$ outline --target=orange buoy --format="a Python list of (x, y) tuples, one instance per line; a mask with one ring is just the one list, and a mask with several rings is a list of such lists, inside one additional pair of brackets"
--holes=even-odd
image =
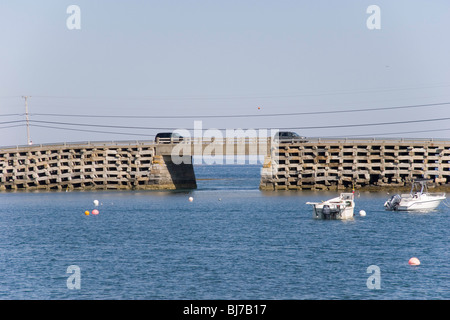
[(418, 258), (414, 257), (412, 257), (409, 261), (408, 263), (411, 265), (420, 265), (420, 262)]
[(87, 217), (90, 213), (89, 211), (85, 211), (84, 213)]

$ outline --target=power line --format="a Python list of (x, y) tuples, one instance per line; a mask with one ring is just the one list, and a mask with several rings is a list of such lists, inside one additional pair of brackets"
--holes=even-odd
[(83, 129), (67, 128), (51, 126), (41, 125), (33, 125), (34, 127), (38, 127), (54, 129), (66, 130), (70, 131), (87, 132), (93, 133), (112, 134), (124, 135), (143, 136), (153, 136), (155, 135), (145, 134), (141, 134), (122, 132), (115, 132), (107, 131), (93, 130)]
[(380, 111), (395, 110), (416, 108), (435, 107), (447, 105), (450, 105), (450, 102), (440, 102), (442, 103), (423, 104), (400, 106), (359, 109), (333, 110), (334, 111), (311, 111), (305, 112), (283, 113), (261, 114), (252, 114), (230, 115), (179, 115), (161, 116), (155, 115), (149, 116), (141, 115), (137, 116), (131, 115), (99, 115), (77, 114), (44, 113), (35, 113), (29, 114), (35, 116), (67, 117), (92, 118), (125, 118), (134, 119), (138, 118), (153, 119), (184, 119), (188, 118), (190, 119), (213, 118), (227, 118), (270, 117), (288, 116), (311, 115), (318, 115), (335, 114), (348, 113), (367, 112)]
[[(85, 132), (110, 134), (114, 134), (138, 136), (151, 136), (143, 133), (138, 133), (110, 131), (88, 129), (84, 129), (81, 127), (111, 128), (118, 129), (149, 130), (166, 130), (171, 131), (184, 128), (153, 127), (131, 126), (110, 125), (66, 122), (31, 120), (27, 124), (27, 120), (0, 121), (0, 129), (4, 129), (24, 126), (30, 123), (35, 127), (39, 127), (52, 129), (67, 130)], [(251, 128), (254, 129), (272, 129), (285, 130), (296, 129), (301, 130), (324, 129), (342, 128), (363, 127), (378, 126), (433, 122), (446, 121), (450, 120), (448, 116), (447, 118), (440, 118), (398, 121), (390, 122), (366, 123), (347, 124), (337, 125), (311, 126), (295, 127), (271, 128)], [(407, 134), (432, 132), (447, 131), (450, 129), (434, 129), (430, 130), (421, 130), (397, 132), (371, 134), (353, 135), (351, 136), (373, 136), (384, 135)], [(195, 130), (196, 128), (183, 129), (188, 130)], [(58, 127), (54, 125), (61, 125), (66, 127)], [(218, 130), (227, 130), (227, 128), (217, 129)], [(202, 128), (203, 131), (208, 130)], [(241, 129), (245, 131), (249, 129)]]
[(449, 87), (450, 83), (437, 83), (437, 84), (414, 86), (399, 87), (393, 88), (379, 88), (350, 90), (319, 92), (309, 92), (285, 94), (257, 95), (245, 95), (211, 96), (152, 96), (130, 97), (97, 96), (63, 96), (41, 95), (35, 95), (34, 98), (55, 99), (90, 99), (103, 100), (107, 99), (112, 100), (221, 100), (244, 99), (261, 99), (284, 98), (319, 96), (323, 96), (342, 95), (353, 94), (370, 93), (385, 92), (402, 91), (422, 89), (427, 89)]
[[(395, 106), (390, 107), (368, 108), (350, 109), (327, 111), (313, 111), (303, 112), (283, 113), (261, 114), (219, 115), (165, 115), (161, 116), (155, 115), (150, 116), (142, 115), (105, 115), (73, 114), (51, 113), (29, 113), (30, 116), (39, 116), (62, 117), (96, 118), (127, 118), (134, 119), (138, 118), (157, 119), (174, 119), (197, 118), (232, 118), (255, 117), (270, 117), (285, 116), (308, 115), (320, 115), (346, 113), (367, 112), (393, 110), (417, 108), (436, 107), (450, 105), (450, 102), (439, 102), (441, 103), (419, 104), (415, 105)], [(0, 114), (0, 116), (22, 116), (27, 114), (19, 113), (11, 114)]]
[(0, 122), (0, 125), (5, 124), (18, 123), (22, 123), (26, 121), (24, 120), (14, 120), (12, 121), (8, 121)]
[(0, 127), (0, 129), (12, 128), (17, 127), (21, 127), (25, 126), (24, 124), (20, 124), (18, 125), (3, 126)]
[[(446, 121), (450, 120), (450, 116), (446, 118), (425, 119), (415, 120), (398, 121), (390, 122), (367, 123), (349, 124), (337, 125), (315, 126), (291, 127), (277, 128), (281, 130), (286, 129), (297, 129), (302, 130), (321, 129), (344, 128), (360, 127), (377, 126), (389, 125), (408, 124), (414, 123), (433, 122)], [(165, 127), (154, 127), (132, 126), (110, 125), (78, 123), (63, 122), (47, 121), (35, 120), (31, 120), (32, 123), (37, 123), (59, 125), (89, 127), (115, 128), (124, 129), (147, 130), (175, 130), (181, 128)], [(269, 128), (256, 128), (259, 129), (272, 129), (274, 128)], [(188, 130), (194, 130), (195, 128), (185, 129)], [(228, 128), (217, 129), (220, 130), (225, 130)]]
[[(87, 132), (91, 133), (114, 134), (122, 135), (143, 136), (155, 136), (148, 134), (141, 134), (125, 132), (107, 131), (95, 130), (83, 129), (67, 128), (54, 126), (38, 125), (34, 125), (34, 127), (39, 127), (53, 129), (73, 131)], [(368, 134), (350, 135), (345, 135), (345, 137), (369, 137), (389, 135), (393, 136), (403, 134), (411, 134), (424, 133), (437, 132), (450, 131), (450, 128), (443, 128), (441, 129), (424, 130), (410, 131), (394, 132), (384, 133), (386, 132), (380, 133), (380, 132)], [(338, 137), (342, 137), (342, 135), (338, 136), (325, 136), (328, 138)], [(14, 126), (9, 127), (17, 127), (25, 125), (18, 125)], [(0, 129), (5, 128), (9, 128), (7, 127), (0, 127)]]
[[(387, 135), (392, 136), (402, 134), (409, 134), (426, 133), (435, 132), (450, 131), (450, 128), (447, 128), (443, 129), (438, 129), (424, 130), (410, 131), (394, 132), (390, 132), (388, 133), (384, 132), (380, 133), (380, 132), (368, 134), (349, 135), (345, 135), (345, 137), (362, 137), (383, 136)], [(327, 138), (342, 137), (340, 136), (327, 136)]]
[(340, 128), (361, 127), (375, 126), (392, 125), (404, 124), (419, 123), (428, 122), (445, 121), (450, 120), (450, 118), (439, 118), (437, 119), (429, 119), (413, 120), (401, 121), (389, 122), (371, 123), (359, 124), (337, 125), (332, 125), (317, 127), (298, 127), (282, 128), (285, 129), (303, 129), (301, 130), (310, 129), (321, 129)]
[(22, 116), (25, 114), (20, 114), (16, 113), (14, 114), (0, 114), (0, 117), (17, 116)]

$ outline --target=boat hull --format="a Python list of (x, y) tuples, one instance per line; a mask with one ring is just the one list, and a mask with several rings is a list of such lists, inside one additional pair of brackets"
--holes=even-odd
[(400, 195), (396, 194), (389, 200), (385, 202), (385, 209), (389, 211), (428, 211), (436, 209), (442, 201), (446, 199), (446, 193), (429, 193), (428, 190), (427, 182), (431, 181), (431, 179), (417, 179), (413, 181), (411, 189), (410, 194)]
[(340, 220), (353, 219), (354, 215), (354, 209), (353, 207), (349, 207), (342, 209), (343, 208), (333, 210), (332, 209), (330, 213), (326, 213), (327, 211), (326, 209), (324, 213), (324, 211), (323, 206), (317, 206), (313, 207), (313, 218), (317, 219), (330, 220)]
[(417, 200), (415, 199), (402, 199), (397, 209), (397, 211), (427, 211), (436, 209), (445, 198), (446, 197), (442, 197), (438, 198), (430, 199), (431, 198)]

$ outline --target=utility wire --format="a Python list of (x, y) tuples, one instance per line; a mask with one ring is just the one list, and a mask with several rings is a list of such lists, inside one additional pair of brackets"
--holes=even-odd
[(253, 95), (216, 96), (152, 96), (130, 97), (115, 97), (111, 96), (107, 97), (103, 96), (62, 96), (40, 95), (34, 95), (33, 98), (56, 99), (93, 99), (100, 100), (104, 99), (117, 100), (221, 100), (244, 99), (257, 99), (288, 98), (297, 97), (320, 96), (325, 96), (342, 95), (368, 93), (385, 92), (401, 91), (449, 87), (450, 83), (440, 83), (438, 84), (406, 87), (386, 88), (376, 88), (368, 89), (350, 90), (319, 92), (310, 92), (286, 94), (258, 95)]
[[(92, 133), (113, 134), (123, 135), (142, 136), (155, 136), (153, 135), (145, 134), (141, 134), (122, 132), (105, 131), (95, 130), (83, 129), (67, 128), (54, 126), (40, 125), (35, 125), (32, 127), (39, 127), (53, 129), (73, 131), (88, 132)], [(349, 135), (345, 135), (345, 137), (371, 137), (388, 135), (411, 134), (424, 133), (437, 132), (450, 131), (450, 128), (444, 128), (442, 129), (425, 130), (409, 131), (396, 132), (384, 133), (386, 132), (380, 133), (380, 132), (369, 134)], [(326, 136), (326, 138), (331, 138), (342, 137), (342, 135), (338, 136)], [(21, 126), (22, 127), (26, 125), (17, 125), (17, 127)], [(15, 125), (10, 127), (16, 127)], [(6, 128), (8, 127), (3, 127)]]
[(18, 123), (22, 123), (26, 121), (27, 120), (13, 120), (15, 121), (10, 121), (0, 122), (0, 125), (5, 124)]
[(16, 116), (23, 116), (24, 114), (25, 113), (20, 114), (16, 113), (17, 114), (0, 114), (1, 117)]
[(17, 127), (23, 127), (27, 125), (23, 124), (20, 124), (18, 125), (2, 126), (1, 125), (0, 129), (12, 128)]
[[(230, 115), (174, 115), (160, 116), (154, 115), (150, 116), (140, 115), (105, 115), (73, 114), (51, 113), (29, 113), (30, 116), (40, 116), (63, 117), (96, 118), (126, 118), (137, 119), (141, 118), (154, 119), (168, 119), (201, 118), (232, 118), (255, 117), (270, 117), (285, 116), (308, 115), (318, 115), (333, 114), (346, 113), (367, 112), (380, 111), (393, 110), (417, 108), (434, 107), (438, 107), (448, 105), (450, 105), (450, 102), (441, 102), (439, 103), (423, 104), (387, 107), (371, 108), (347, 109), (343, 110), (323, 111), (293, 112), (293, 113), (252, 114)], [(23, 113), (17, 113), (15, 114), (0, 114), (0, 116), (23, 116)]]
[[(416, 120), (398, 121), (390, 122), (368, 123), (349, 124), (339, 125), (313, 126), (295, 127), (291, 127), (277, 128), (281, 130), (286, 129), (296, 129), (303, 130), (320, 129), (343, 128), (359, 127), (378, 126), (388, 125), (409, 124), (414, 123), (433, 122), (446, 121), (450, 120), (450, 116), (446, 118), (424, 119)], [(95, 124), (78, 123), (62, 122), (48, 121), (34, 120), (29, 121), (35, 123), (72, 126), (91, 127), (114, 128), (126, 129), (145, 130), (175, 130), (181, 128), (165, 127), (154, 127), (132, 126), (109, 125)], [(256, 128), (259, 129), (273, 129), (273, 127), (269, 128)], [(225, 130), (228, 128), (221, 128), (223, 129), (216, 128), (219, 130)], [(183, 129), (190, 130), (194, 130), (194, 128), (187, 129), (185, 128)], [(19, 121), (13, 121), (16, 122), (21, 122)]]
[[(450, 131), (450, 128), (446, 128), (444, 129), (440, 129), (424, 130), (410, 131), (394, 132), (390, 132), (388, 133), (384, 132), (380, 133), (381, 132), (368, 134), (348, 135), (345, 135), (345, 137), (363, 137), (382, 136), (387, 135), (392, 136), (402, 134), (409, 134), (426, 133), (435, 132)], [(343, 136), (327, 136), (327, 138), (330, 138), (341, 137)]]
[(272, 117), (287, 116), (310, 115), (338, 114), (345, 113), (367, 112), (380, 111), (406, 109), (416, 108), (435, 107), (447, 105), (450, 105), (450, 102), (440, 102), (442, 103), (422, 104), (401, 106), (357, 109), (336, 110), (330, 111), (319, 111), (297, 112), (291, 113), (253, 114), (231, 115), (172, 115), (162, 116), (154, 115), (150, 116), (140, 115), (99, 115), (77, 114), (46, 113), (30, 113), (30, 115), (35, 116), (69, 117), (92, 118), (127, 118), (134, 119), (138, 118), (155, 119), (183, 119), (190, 118), (188, 119), (215, 118), (241, 118)]
[(153, 136), (155, 135), (145, 134), (141, 134), (122, 132), (116, 132), (106, 131), (94, 130), (82, 129), (68, 128), (51, 126), (41, 125), (33, 125), (33, 127), (37, 127), (54, 129), (67, 130), (71, 131), (88, 132), (93, 133), (112, 134), (124, 135), (143, 136)]

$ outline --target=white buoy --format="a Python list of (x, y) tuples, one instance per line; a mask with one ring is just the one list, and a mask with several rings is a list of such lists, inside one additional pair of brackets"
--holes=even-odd
[(364, 210), (360, 210), (359, 214), (361, 215), (359, 216), (366, 216), (366, 212)]
[(98, 200), (94, 200), (93, 202), (95, 206), (98, 206), (99, 205), (99, 201)]
[(193, 202), (194, 198), (193, 200), (193, 197), (189, 197), (189, 201), (192, 202)]

